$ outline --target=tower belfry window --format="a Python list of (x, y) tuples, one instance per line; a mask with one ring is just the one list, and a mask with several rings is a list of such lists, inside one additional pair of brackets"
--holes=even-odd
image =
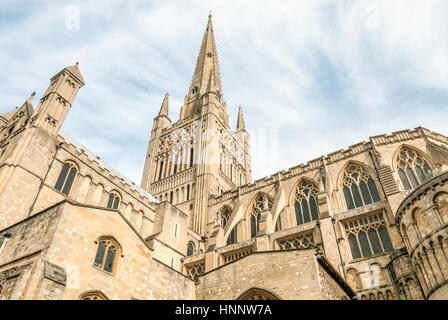
[(210, 51), (208, 54), (207, 52), (207, 57), (211, 58), (212, 57), (212, 53)]

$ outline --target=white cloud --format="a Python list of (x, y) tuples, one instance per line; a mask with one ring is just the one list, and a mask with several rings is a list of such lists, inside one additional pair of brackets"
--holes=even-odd
[[(170, 117), (176, 121), (193, 72), (208, 13), (212, 9), (224, 94), (233, 128), (236, 121), (238, 104), (243, 105), (247, 127), (253, 129), (275, 129), (279, 131), (278, 162), (273, 165), (259, 165), (253, 160), (255, 179), (365, 140), (370, 136), (414, 127), (421, 125), (447, 135), (448, 106), (448, 21), (448, 5), (443, 1), (355, 1), (347, 2), (274, 0), (214, 1), (118, 1), (48, 1), (37, 4), (0, 2), (0, 26), (4, 32), (0, 36), (0, 66), (3, 75), (0, 79), (0, 111), (5, 112), (24, 101), (33, 90), (42, 95), (49, 83), (49, 78), (62, 68), (78, 60), (86, 82), (72, 108), (63, 129), (135, 182), (139, 183), (153, 117), (157, 114), (165, 91), (170, 93)], [(67, 5), (80, 6), (80, 29), (69, 30), (65, 27)]]

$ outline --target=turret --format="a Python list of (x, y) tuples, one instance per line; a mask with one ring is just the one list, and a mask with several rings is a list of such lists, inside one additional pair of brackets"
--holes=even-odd
[(40, 127), (48, 131), (50, 135), (57, 136), (62, 125), (76, 97), (79, 90), (85, 83), (78, 66), (78, 62), (77, 64), (65, 68), (51, 78), (51, 83), (38, 105), (32, 122), (33, 126)]
[(251, 169), (250, 156), (249, 158), (250, 152), (250, 147), (249, 134), (246, 130), (243, 114), (243, 111), (241, 106), (239, 106), (237, 124), (237, 129), (235, 133), (235, 136), (238, 141), (244, 146), (244, 151), (247, 156), (246, 155), (244, 163), (246, 169), (247, 181), (251, 181), (252, 177), (251, 176)]
[(145, 163), (144, 170), (141, 183), (141, 187), (148, 190), (150, 184), (154, 182), (155, 176), (155, 171), (149, 169), (158, 166), (154, 158), (155, 154), (154, 153), (159, 143), (159, 139), (162, 134), (163, 129), (171, 127), (171, 121), (168, 116), (168, 98), (169, 96), (167, 92), (165, 95), (158, 114), (154, 119), (151, 134), (150, 140), (148, 146)]

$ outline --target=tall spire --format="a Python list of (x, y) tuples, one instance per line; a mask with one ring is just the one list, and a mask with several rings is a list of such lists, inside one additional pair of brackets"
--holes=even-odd
[(246, 130), (244, 121), (242, 108), (243, 107), (239, 106), (238, 116), (237, 125), (237, 130)]
[(159, 112), (159, 116), (168, 116), (168, 93), (165, 93), (165, 95)]
[(205, 33), (204, 34), (195, 70), (188, 95), (193, 97), (198, 91), (201, 95), (207, 92), (209, 82), (212, 71), (213, 71), (214, 83), (215, 90), (222, 94), (220, 75), (216, 48), (212, 23), (212, 19), (211, 12), (208, 17), (208, 21)]

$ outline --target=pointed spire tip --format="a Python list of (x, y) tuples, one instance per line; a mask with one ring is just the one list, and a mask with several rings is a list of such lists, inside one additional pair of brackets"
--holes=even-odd
[(36, 94), (37, 93), (33, 91), (30, 96), (27, 100), (27, 102), (31, 103), (33, 99)]
[(159, 116), (165, 115), (163, 116), (168, 116), (168, 93), (165, 93), (165, 95), (159, 112)]
[(239, 106), (238, 115), (237, 126), (237, 130), (245, 130), (245, 125), (244, 120), (243, 113), (241, 105)]

